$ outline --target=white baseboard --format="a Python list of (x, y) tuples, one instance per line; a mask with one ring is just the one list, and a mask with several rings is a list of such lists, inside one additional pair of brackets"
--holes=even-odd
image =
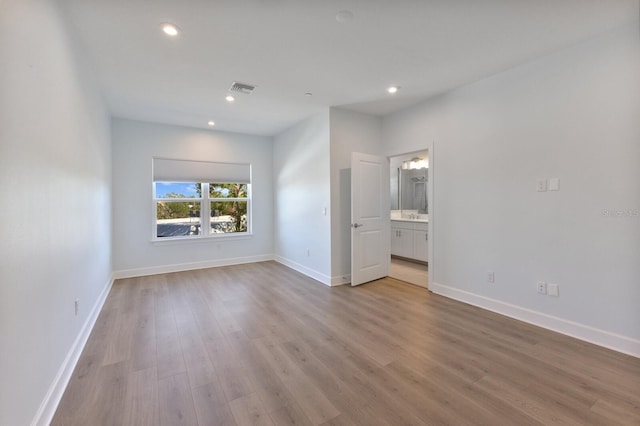
[(351, 275), (349, 274), (345, 274), (347, 275), (333, 276), (331, 279), (331, 286), (335, 286), (349, 284), (351, 283)]
[(332, 286), (339, 285), (338, 283), (334, 283), (332, 277), (328, 276), (294, 261), (285, 258), (279, 255), (274, 255), (273, 260), (299, 272), (324, 284), (328, 286)]
[(66, 388), (72, 376), (74, 370), (86, 343), (104, 304), (114, 281), (114, 277), (110, 277), (104, 287), (82, 327), (80, 331), (58, 371), (45, 397), (31, 423), (32, 426), (41, 425), (49, 425), (51, 422)]
[(274, 257), (271, 253), (266, 255), (262, 255), (242, 257), (211, 260), (178, 264), (156, 266), (150, 267), (113, 271), (114, 279), (118, 279), (129, 278), (152, 275), (202, 269), (225, 266), (274, 260)]
[(326, 275), (293, 261), (278, 255), (269, 254), (263, 255), (205, 261), (140, 268), (114, 271), (113, 275), (114, 279), (121, 279), (152, 275), (218, 267), (274, 260), (282, 264), (322, 283), (328, 286), (336, 286), (346, 284), (350, 282), (350, 275), (344, 275), (332, 277)]
[(640, 358), (640, 341), (632, 338), (592, 327), (572, 321), (553, 316), (497, 300), (489, 298), (434, 282), (429, 289), (434, 293), (494, 312), (525, 322), (563, 334), (616, 351)]

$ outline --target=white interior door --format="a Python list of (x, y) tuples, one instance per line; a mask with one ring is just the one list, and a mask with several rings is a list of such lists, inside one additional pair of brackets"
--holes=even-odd
[(351, 282), (354, 286), (388, 276), (390, 261), (390, 188), (389, 163), (387, 158), (373, 155), (358, 153), (352, 153), (351, 158)]

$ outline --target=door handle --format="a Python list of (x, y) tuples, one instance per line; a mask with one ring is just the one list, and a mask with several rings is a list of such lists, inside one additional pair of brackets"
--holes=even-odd
[(351, 227), (356, 228), (361, 227), (365, 225), (361, 224), (355, 223), (351, 225), (353, 226)]

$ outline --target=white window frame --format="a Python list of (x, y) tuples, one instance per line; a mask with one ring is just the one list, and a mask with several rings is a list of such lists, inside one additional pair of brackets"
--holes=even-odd
[[(198, 198), (158, 198), (156, 195), (156, 183), (161, 181), (152, 180), (152, 187), (153, 200), (152, 207), (152, 242), (189, 241), (196, 241), (206, 239), (219, 239), (240, 238), (252, 235), (252, 183), (241, 183), (247, 185), (247, 198), (214, 198), (210, 197), (210, 182), (173, 182), (171, 183), (191, 183), (195, 184), (200, 183), (202, 196)], [(157, 202), (187, 202), (200, 203), (200, 234), (196, 235), (168, 237), (157, 237)], [(215, 233), (211, 232), (211, 202), (233, 202), (236, 201), (247, 202), (247, 230), (242, 232)], [(232, 182), (211, 182), (212, 183), (234, 183)]]

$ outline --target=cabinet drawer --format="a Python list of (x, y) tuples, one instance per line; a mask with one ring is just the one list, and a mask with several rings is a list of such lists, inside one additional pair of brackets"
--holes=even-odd
[(426, 231), (428, 230), (428, 223), (422, 222), (415, 222), (414, 224), (414, 228), (415, 230)]
[(413, 222), (401, 221), (393, 221), (392, 219), (391, 224), (391, 228), (394, 229), (407, 229), (412, 230), (415, 228), (413, 227), (414, 223)]

